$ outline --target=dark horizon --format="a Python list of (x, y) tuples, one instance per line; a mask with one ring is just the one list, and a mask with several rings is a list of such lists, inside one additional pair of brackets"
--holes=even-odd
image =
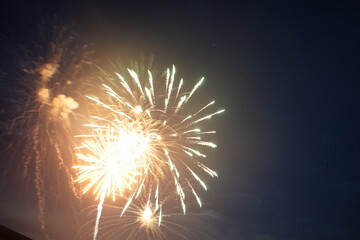
[(0, 239), (3, 240), (31, 240), (31, 239), (17, 232), (5, 227), (1, 225), (0, 226)]

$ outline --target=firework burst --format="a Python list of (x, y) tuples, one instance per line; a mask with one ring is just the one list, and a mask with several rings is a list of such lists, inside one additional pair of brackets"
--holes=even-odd
[(20, 59), (17, 59), (19, 66), (18, 73), (11, 77), (11, 89), (13, 94), (7, 98), (11, 111), (7, 116), (11, 116), (6, 126), (7, 134), (13, 138), (14, 154), (11, 158), (17, 158), (19, 153), (22, 164), (22, 176), (34, 181), (38, 206), (40, 226), (47, 240), (51, 237), (45, 231), (46, 219), (46, 204), (55, 205), (54, 200), (47, 202), (47, 196), (54, 194), (57, 203), (60, 199), (68, 204), (74, 196), (81, 197), (73, 182), (74, 176), (72, 167), (75, 163), (73, 142), (75, 113), (80, 104), (74, 99), (79, 97), (78, 92), (84, 76), (84, 69), (91, 65), (90, 60), (92, 52), (89, 47), (76, 41), (74, 32), (68, 27), (52, 27), (50, 32), (46, 29), (41, 29), (41, 37), (38, 43), (33, 45), (31, 50), (22, 49)]
[[(121, 217), (118, 213), (122, 211), (122, 208), (111, 204), (105, 203), (103, 207), (103, 211), (98, 233), (97, 238), (103, 240), (121, 239), (128, 240), (165, 240), (169, 239), (173, 240), (202, 239), (216, 239), (209, 229), (216, 229), (217, 224), (219, 224), (218, 220), (212, 215), (207, 212), (199, 213), (188, 213), (184, 215), (181, 209), (172, 203), (172, 193), (158, 205), (154, 201), (152, 197), (146, 194), (142, 194), (142, 196), (134, 200), (125, 213)], [(93, 234), (93, 229), (94, 219), (98, 213), (96, 206), (92, 205), (85, 209), (82, 213), (85, 223), (81, 226), (78, 237), (80, 239), (90, 239)]]
[[(215, 102), (212, 101), (190, 114), (191, 107), (189, 101), (203, 82), (203, 77), (189, 92), (183, 91), (183, 79), (177, 82), (175, 78), (176, 69), (173, 65), (172, 69), (167, 69), (163, 82), (157, 82), (152, 73), (148, 69), (145, 80), (138, 76), (146, 75), (127, 68), (127, 75), (121, 75), (117, 73), (113, 76), (107, 76), (102, 85), (103, 95), (99, 96), (88, 96), (88, 98), (98, 109), (97, 116), (92, 116), (93, 122), (85, 125), (92, 129), (92, 134), (79, 136), (85, 139), (78, 157), (82, 164), (75, 166), (79, 173), (78, 181), (83, 183), (83, 194), (92, 188), (99, 202), (94, 234), (94, 239), (96, 239), (102, 209), (106, 196), (112, 196), (113, 200), (118, 196), (124, 195), (127, 200), (120, 215), (123, 215), (131, 204), (142, 192), (146, 188), (154, 197), (155, 206), (159, 204), (159, 198), (165, 185), (171, 181), (184, 215), (186, 211), (185, 197), (189, 191), (200, 207), (202, 203), (197, 191), (199, 185), (207, 191), (207, 187), (202, 177), (204, 173), (216, 178), (217, 173), (205, 165), (201, 160), (207, 156), (202, 152), (207, 148), (216, 148), (215, 144), (205, 139), (216, 132), (212, 130), (205, 130), (199, 129), (205, 121), (216, 115), (221, 114), (225, 110), (208, 111)], [(82, 153), (87, 150), (87, 154)]]

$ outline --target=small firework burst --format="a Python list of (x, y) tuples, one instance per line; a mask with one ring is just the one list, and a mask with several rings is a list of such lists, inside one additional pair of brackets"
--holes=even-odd
[[(105, 203), (103, 207), (103, 211), (97, 235), (97, 239), (108, 240), (116, 239), (133, 240), (183, 240), (192, 239), (196, 240), (207, 239), (212, 240), (216, 238), (209, 230), (219, 224), (218, 220), (206, 212), (202, 213), (190, 213), (183, 215), (182, 210), (171, 203), (173, 193), (166, 197), (170, 200), (165, 204), (166, 200), (157, 205), (152, 197), (146, 194), (142, 194), (129, 206), (126, 212), (121, 217), (118, 213), (122, 211), (122, 207), (116, 206), (112, 204)], [(84, 219), (84, 223), (80, 228), (78, 239), (91, 239), (93, 232), (94, 220), (99, 211), (95, 204), (85, 209), (81, 214)]]

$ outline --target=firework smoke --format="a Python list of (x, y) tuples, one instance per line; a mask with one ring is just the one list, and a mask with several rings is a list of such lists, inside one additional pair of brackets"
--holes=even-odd
[[(92, 52), (88, 46), (80, 44), (76, 41), (74, 32), (69, 27), (53, 27), (51, 33), (42, 30), (43, 39), (33, 46), (31, 50), (22, 49), (22, 58), (17, 60), (19, 73), (12, 76), (10, 89), (14, 92), (6, 101), (10, 102), (11, 110), (6, 116), (11, 116), (6, 126), (7, 134), (13, 139), (14, 155), (20, 154), (23, 168), (22, 174), (25, 178), (33, 180), (37, 199), (40, 225), (46, 239), (51, 239), (46, 232), (46, 212), (47, 196), (53, 194), (57, 200), (62, 199), (68, 204), (75, 197), (80, 197), (79, 193), (74, 184), (74, 176), (72, 167), (75, 163), (73, 139), (76, 115), (75, 111), (79, 108), (78, 100), (80, 87), (84, 79), (84, 70), (90, 66)], [(19, 152), (19, 148), (24, 150)], [(67, 187), (63, 186), (65, 182)]]

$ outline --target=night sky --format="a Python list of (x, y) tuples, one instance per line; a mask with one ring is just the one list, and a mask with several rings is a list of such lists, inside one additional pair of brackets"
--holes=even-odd
[[(112, 59), (120, 59), (125, 63), (155, 54), (155, 64), (162, 69), (175, 63), (178, 72), (190, 86), (203, 75), (207, 80), (199, 93), (205, 99), (216, 99), (217, 108), (226, 108), (225, 114), (212, 120), (217, 130), (216, 141), (218, 148), (207, 155), (209, 163), (219, 174), (217, 181), (209, 180), (209, 190), (201, 195), (209, 211), (217, 220), (216, 226), (200, 226), (220, 240), (360, 240), (360, 153), (359, 149), (360, 97), (359, 69), (360, 59), (360, 2), (355, 0), (339, 1), (179, 1), (171, 0), (138, 1), (134, 0), (114, 1), (35, 1), (2, 1), (0, 18), (1, 50), (0, 60), (1, 72), (14, 71), (4, 68), (10, 63), (16, 63), (16, 56), (11, 56), (8, 46), (28, 45), (38, 37), (37, 25), (49, 19), (64, 23), (75, 22), (74, 28), (80, 41), (90, 43), (96, 51), (94, 59), (100, 64)], [(16, 184), (1, 180), (0, 199), (0, 223), (36, 239), (39, 233), (35, 210), (26, 198), (11, 197), (9, 193), (18, 192)], [(12, 93), (4, 91), (7, 82), (2, 80), (2, 97)]]

